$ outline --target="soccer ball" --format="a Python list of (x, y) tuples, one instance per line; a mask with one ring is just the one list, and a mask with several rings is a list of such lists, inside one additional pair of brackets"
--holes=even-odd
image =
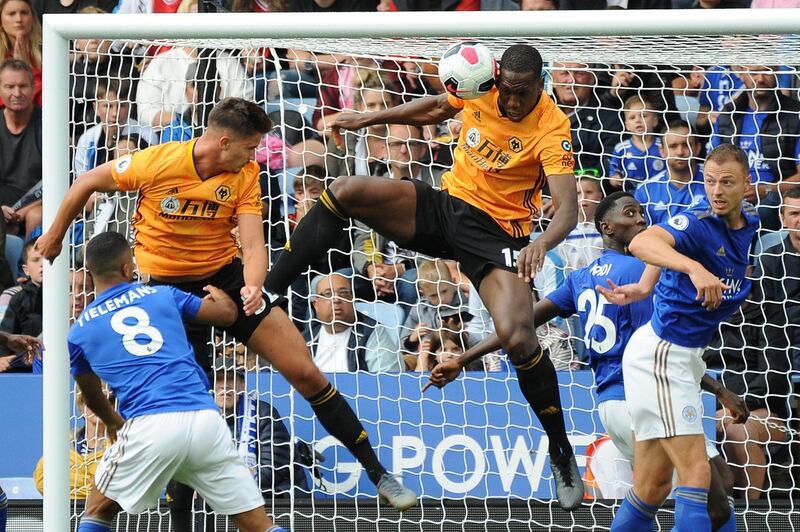
[(463, 42), (455, 45), (445, 52), (439, 63), (439, 76), (446, 90), (451, 94), (461, 99), (469, 100), (477, 98), (488, 92), (494, 86), (496, 71), (496, 62), (491, 51), (484, 45), (474, 42)]

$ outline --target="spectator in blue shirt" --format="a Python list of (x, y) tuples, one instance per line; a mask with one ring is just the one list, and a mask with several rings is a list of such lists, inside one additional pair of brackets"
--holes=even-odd
[(664, 169), (664, 162), (661, 156), (661, 142), (656, 133), (659, 121), (658, 116), (649, 103), (639, 95), (634, 95), (625, 100), (623, 108), (624, 121), (626, 132), (631, 136), (616, 145), (611, 156), (609, 171), (612, 186), (627, 191), (633, 191), (641, 183), (660, 172)]
[(742, 80), (747, 90), (725, 105), (714, 127), (710, 143), (712, 149), (724, 143), (732, 143), (743, 149), (748, 156), (752, 183), (746, 188), (745, 199), (758, 205), (763, 229), (778, 230), (780, 226), (778, 209), (781, 203), (781, 193), (787, 191), (800, 181), (800, 144), (797, 139), (800, 132), (800, 103), (780, 92), (776, 66), (749, 65), (740, 67)]
[(668, 125), (661, 142), (661, 152), (666, 164), (666, 169), (643, 183), (636, 189), (634, 196), (644, 206), (646, 219), (650, 225), (666, 222), (668, 219), (705, 198), (702, 170), (702, 165), (695, 158), (700, 152), (700, 142), (692, 135), (689, 125), (682, 121), (672, 121)]

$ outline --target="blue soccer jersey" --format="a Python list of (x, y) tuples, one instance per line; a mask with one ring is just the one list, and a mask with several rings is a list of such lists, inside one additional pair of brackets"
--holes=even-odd
[(623, 190), (632, 191), (641, 183), (661, 172), (666, 167), (660, 152), (661, 140), (657, 139), (646, 151), (641, 150), (633, 144), (632, 140), (628, 139), (616, 145), (610, 158), (609, 169), (610, 175), (618, 175), (624, 178)]
[(605, 250), (602, 255), (587, 267), (572, 272), (561, 286), (546, 297), (559, 308), (562, 317), (567, 317), (577, 313), (585, 332), (584, 340), (589, 356), (589, 362), (594, 371), (597, 388), (598, 402), (625, 399), (622, 370), (622, 359), (625, 348), (634, 331), (651, 319), (653, 311), (652, 299), (648, 298), (630, 305), (618, 306), (610, 303), (594, 289), (596, 285), (608, 286), (608, 279), (619, 285), (639, 282), (645, 266), (640, 259), (610, 250)]
[(640, 185), (635, 191), (634, 196), (644, 206), (645, 216), (649, 225), (665, 222), (671, 217), (700, 202), (705, 198), (705, 193), (702, 172), (698, 166), (692, 181), (680, 187), (670, 180), (666, 170)]
[(739, 77), (729, 71), (727, 67), (723, 66), (716, 66), (709, 69), (705, 72), (705, 80), (699, 94), (700, 104), (706, 107), (710, 107), (713, 112), (720, 112), (725, 105), (743, 90), (744, 86), (743, 82)]
[(68, 339), (72, 374), (77, 376), (92, 371), (106, 382), (118, 399), (118, 411), (126, 419), (141, 415), (166, 412), (191, 411), (217, 408), (210, 393), (208, 379), (196, 362), (192, 349), (186, 338), (182, 318), (191, 319), (195, 317), (202, 303), (200, 298), (169, 286), (152, 287), (139, 284), (121, 283), (105, 291), (90, 305), (86, 308), (72, 327)]
[[(752, 183), (773, 183), (778, 180), (773, 173), (767, 161), (762, 155), (761, 143), (762, 139), (760, 133), (764, 119), (768, 116), (767, 112), (755, 113), (749, 107), (742, 117), (741, 132), (735, 136), (735, 142), (748, 156)], [(718, 136), (715, 125), (714, 132), (710, 139), (710, 146), (713, 150), (722, 143), (722, 139)], [(800, 164), (800, 142), (796, 142), (794, 152), (792, 156), (796, 164)], [(795, 132), (786, 134), (795, 135), (800, 135), (800, 128)]]
[(713, 213), (707, 203), (703, 203), (671, 218), (667, 223), (658, 224), (674, 237), (676, 250), (699, 263), (731, 288), (723, 292), (723, 301), (717, 309), (707, 311), (696, 298), (697, 292), (688, 275), (664, 268), (655, 289), (654, 312), (652, 323), (653, 329), (660, 338), (684, 347), (704, 347), (711, 341), (720, 323), (732, 315), (750, 293), (751, 281), (746, 278), (750, 249), (759, 226), (759, 219), (754, 207), (748, 203), (744, 203), (743, 212), (746, 219), (746, 226), (737, 230), (731, 230), (724, 220)]

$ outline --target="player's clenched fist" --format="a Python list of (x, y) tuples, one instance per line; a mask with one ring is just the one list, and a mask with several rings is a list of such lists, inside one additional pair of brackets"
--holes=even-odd
[(349, 112), (345, 112), (338, 115), (332, 123), (331, 128), (334, 140), (337, 146), (344, 146), (344, 142), (339, 129), (352, 130), (357, 130), (366, 126), (366, 116), (363, 114)]
[(698, 265), (689, 272), (690, 279), (697, 290), (696, 300), (701, 301), (703, 306), (709, 309), (716, 309), (721, 304), (723, 297), (723, 292), (731, 287), (723, 283), (720, 279), (698, 264)]
[(262, 312), (266, 305), (260, 287), (254, 286), (243, 286), (240, 292), (242, 298), (245, 315), (250, 316)]
[(440, 389), (457, 378), (459, 374), (463, 371), (463, 366), (459, 363), (458, 359), (450, 359), (436, 365), (431, 371), (429, 378), (429, 382), (421, 389), (423, 393), (432, 385)]
[(47, 231), (38, 238), (35, 245), (35, 249), (42, 255), (44, 259), (52, 262), (61, 253), (63, 236), (60, 238), (51, 231)]

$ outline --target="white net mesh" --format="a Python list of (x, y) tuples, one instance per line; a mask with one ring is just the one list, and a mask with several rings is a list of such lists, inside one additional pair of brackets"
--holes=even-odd
[[(574, 318), (551, 323), (537, 331), (558, 368), (567, 427), (585, 473), (588, 454), (593, 462), (590, 496), (582, 510), (573, 514), (538, 504), (554, 498), (545, 436), (522, 396), (505, 357), (495, 353), (443, 390), (419, 393), (436, 358), (459, 351), (494, 331), (491, 320), (455, 263), (431, 262), (354, 222), (333, 251), (318, 261), (293, 286), (289, 313), (318, 356), (317, 361), (360, 416), (383, 463), (426, 500), (422, 508), (401, 515), (364, 501), (376, 493), (355, 460), (316, 424), (310, 408), (267, 363), (224, 334), (209, 336), (214, 358), (216, 386), (232, 389), (239, 402), (228, 413), (237, 446), (260, 482), (268, 507), (281, 522), (300, 529), (329, 528), (497, 529), (510, 528), (608, 530), (611, 504), (601, 499), (622, 498), (631, 479), (630, 465), (608, 445), (594, 444), (603, 434), (579, 323)], [(391, 39), (387, 38), (113, 42), (74, 41), (70, 82), (72, 178), (117, 156), (168, 140), (188, 140), (201, 134), (212, 103), (230, 95), (262, 102), (276, 127), (256, 154), (263, 170), (264, 230), (273, 259), (328, 182), (338, 175), (367, 175), (422, 179), (436, 186), (451, 164), (460, 118), (425, 128), (375, 126), (346, 135), (340, 149), (330, 139), (330, 125), (337, 112), (378, 110), (442, 91), (435, 69), (437, 55), (458, 39)], [(798, 172), (797, 68), (789, 66), (759, 74), (764, 68), (726, 66), (730, 64), (800, 65), (800, 49), (796, 35), (753, 36), (610, 37), (525, 39), (545, 57), (547, 89), (571, 119), (583, 220), (567, 241), (551, 252), (536, 285), (542, 297), (561, 284), (567, 274), (599, 257), (601, 241), (591, 221), (598, 200), (617, 186), (632, 190), (671, 166), (658, 149), (666, 123), (686, 120), (697, 143), (693, 157), (700, 158), (714, 125), (730, 114), (729, 102), (763, 92), (779, 103), (761, 119), (780, 124), (750, 148), (756, 184), (771, 184), (753, 191), (753, 199), (768, 207), (770, 186)], [(798, 481), (796, 389), (798, 354), (796, 270), (775, 270), (788, 252), (773, 249), (763, 272), (773, 281), (763, 299), (773, 302), (769, 313), (751, 312), (729, 327), (715, 361), (732, 387), (740, 380), (759, 416), (744, 434), (715, 430), (713, 398), (706, 398), (708, 431), (734, 469), (739, 516), (794, 531)], [(318, 349), (318, 328), (330, 323), (332, 298), (354, 299), (355, 328), (371, 325), (374, 342), (352, 351), (346, 360), (325, 358)], [(96, 197), (74, 230), (71, 260), (80, 262), (83, 241), (106, 227), (130, 234), (136, 195)], [(649, 131), (643, 150), (632, 137), (622, 109), (631, 97), (644, 97)], [(146, 517), (119, 520), (117, 530), (167, 530), (166, 506)], [(765, 250), (782, 241), (776, 207), (765, 210), (765, 229), (759, 246)], [(193, 504), (198, 527), (217, 517), (196, 500)], [(508, 39), (481, 39), (499, 55), (512, 41)], [(315, 277), (338, 271), (348, 280), (341, 286)], [(764, 333), (764, 316), (784, 318), (780, 326)], [(734, 116), (731, 137), (742, 140), (748, 134)], [(246, 371), (246, 394), (235, 377), (235, 370)], [(670, 512), (665, 510), (660, 529), (669, 528)], [(652, 200), (654, 212), (671, 207)], [(255, 417), (243, 414), (252, 399)], [(539, 229), (552, 214), (546, 207)], [(253, 427), (259, 437), (247, 440)]]

